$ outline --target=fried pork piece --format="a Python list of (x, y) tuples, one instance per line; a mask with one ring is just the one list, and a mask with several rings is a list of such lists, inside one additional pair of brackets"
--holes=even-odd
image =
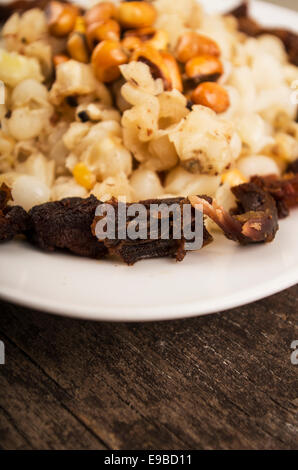
[(277, 176), (273, 175), (263, 177), (257, 176), (252, 177), (251, 181), (259, 187), (270, 194), (274, 199), (277, 207), (278, 213), (279, 218), (284, 218), (288, 216), (290, 211), (290, 208), (298, 205), (298, 174), (295, 175), (289, 174), (282, 178), (278, 178)]
[(209, 202), (196, 196), (190, 196), (189, 199), (193, 205), (202, 203), (204, 214), (208, 216), (221, 228), (228, 239), (236, 241), (244, 245), (253, 243), (268, 242), (272, 241), (275, 237), (278, 228), (278, 214), (276, 205), (274, 200), (270, 194), (266, 192), (255, 184), (250, 182), (232, 188), (232, 192), (236, 196), (238, 207), (230, 213), (216, 203), (216, 201)]
[(257, 22), (249, 16), (249, 9), (248, 2), (245, 1), (239, 6), (233, 10), (228, 13), (238, 19), (238, 27), (240, 31), (248, 35), (248, 36), (257, 37), (263, 34), (270, 34), (275, 36), (279, 38), (283, 43), (288, 54), (290, 62), (297, 66), (298, 66), (298, 35), (291, 31), (285, 29), (277, 28), (266, 28), (262, 26)]
[(30, 218), (24, 209), (19, 206), (9, 206), (8, 203), (11, 199), (11, 192), (9, 188), (3, 183), (0, 189), (0, 242), (12, 240), (16, 236), (21, 234), (25, 234), (30, 228), (31, 224)]
[[(111, 255), (115, 255), (119, 257), (126, 263), (131, 265), (138, 261), (143, 259), (165, 257), (176, 257), (176, 261), (182, 261), (186, 255), (185, 244), (182, 227), (185, 227), (185, 221), (183, 221), (183, 212), (182, 208), (184, 204), (189, 204), (189, 199), (178, 198), (158, 199), (147, 200), (139, 202), (147, 209), (147, 219), (144, 221), (145, 225), (144, 229), (147, 235), (147, 239), (131, 240), (127, 235), (125, 239), (110, 239), (108, 238), (98, 241), (105, 245)], [(155, 239), (150, 238), (150, 230), (153, 230), (150, 226), (150, 215), (149, 211), (152, 204), (158, 205), (163, 204), (169, 207), (176, 203), (180, 208), (181, 220), (179, 220), (181, 235), (181, 239), (174, 239), (173, 234), (174, 217), (172, 212), (159, 212), (156, 216), (158, 221), (157, 230), (155, 234)], [(167, 219), (169, 227), (169, 239), (166, 240), (162, 239), (162, 230), (163, 226), (162, 221)], [(203, 247), (213, 240), (213, 239), (204, 225), (203, 230)], [(108, 202), (113, 205), (116, 216), (116, 223), (118, 220), (118, 210), (121, 205), (117, 200), (114, 199)], [(92, 231), (95, 236), (96, 231), (96, 225), (101, 219), (101, 217), (95, 217), (92, 226)], [(195, 227), (195, 210), (193, 207), (191, 215), (192, 215), (190, 223), (193, 231)], [(126, 226), (132, 221), (133, 217), (127, 217), (124, 221)], [(119, 227), (117, 222), (115, 231), (117, 234)], [(201, 197), (210, 201), (210, 198), (203, 196)], [(142, 226), (137, 229), (142, 232)], [(132, 206), (129, 203), (127, 207)]]
[(57, 249), (61, 249), (66, 250), (78, 255), (93, 258), (102, 258), (107, 254), (107, 250), (104, 245), (99, 243), (97, 239), (91, 234), (91, 224), (93, 220), (96, 208), (99, 202), (93, 195), (86, 199), (78, 198), (67, 198), (60, 201), (46, 203), (32, 208), (29, 212), (32, 222), (32, 229), (27, 236), (29, 241), (47, 251), (53, 251)]

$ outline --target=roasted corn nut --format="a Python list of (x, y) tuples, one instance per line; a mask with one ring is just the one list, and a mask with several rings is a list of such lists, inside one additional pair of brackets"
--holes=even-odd
[(162, 57), (168, 70), (168, 79), (170, 83), (170, 88), (179, 90), (181, 93), (183, 90), (183, 86), (181, 74), (176, 60), (173, 55), (167, 52), (162, 51), (161, 54)]
[(124, 37), (121, 43), (123, 48), (129, 53), (131, 53), (138, 49), (138, 48), (142, 47), (142, 42), (138, 37), (134, 36), (127, 36), (129, 37)]
[(135, 50), (130, 59), (130, 61), (139, 61), (144, 63), (149, 66), (153, 79), (162, 79), (164, 84), (164, 90), (171, 90), (171, 83), (169, 71), (165, 61), (159, 51), (152, 47), (144, 44), (143, 46)]
[(109, 40), (120, 41), (120, 28), (119, 23), (112, 19), (109, 19), (103, 22), (96, 22), (91, 24), (87, 27), (87, 31), (86, 33), (88, 45), (91, 50), (100, 42), (104, 40)]
[(106, 40), (101, 42), (97, 45), (93, 51), (91, 60), (94, 70), (95, 74), (100, 81), (105, 82), (112, 82), (120, 77), (120, 70), (118, 66), (128, 62), (128, 58), (123, 49), (120, 42), (110, 40)]
[(120, 24), (125, 28), (142, 28), (152, 26), (156, 19), (157, 15), (157, 11), (153, 5), (144, 1), (134, 1), (130, 2), (122, 2), (119, 6), (117, 12), (117, 18)]
[(167, 50), (169, 43), (169, 37), (168, 33), (164, 30), (157, 30), (151, 27), (145, 27), (147, 28), (142, 28), (134, 30), (129, 30), (125, 32), (124, 36), (125, 40), (127, 38), (134, 37), (138, 39), (142, 42), (159, 50)]
[(189, 60), (186, 64), (185, 68), (186, 76), (197, 84), (203, 81), (216, 81), (223, 73), (223, 65), (220, 59), (214, 56), (206, 55), (201, 55)]
[(185, 32), (178, 40), (177, 45), (175, 51), (175, 55), (178, 61), (185, 63), (191, 59), (197, 56), (204, 55), (208, 55), (218, 57), (220, 56), (220, 50), (218, 45), (215, 41), (208, 37), (197, 33), (189, 31), (191, 32)]
[(48, 22), (49, 30), (52, 35), (58, 37), (63, 37), (67, 35), (72, 32), (75, 26), (76, 20), (78, 16), (78, 9), (76, 6), (55, 1), (51, 1), (46, 9), (46, 14)]
[(77, 32), (73, 32), (69, 37), (68, 41), (67, 42), (67, 49), (72, 59), (76, 60), (83, 63), (88, 63), (89, 61), (89, 52), (86, 37), (84, 33)]
[(97, 4), (86, 12), (85, 17), (86, 24), (89, 25), (93, 23), (104, 22), (116, 16), (116, 11), (117, 11), (116, 7), (113, 3), (109, 2), (102, 2)]
[(192, 92), (191, 97), (191, 101), (195, 104), (203, 105), (210, 108), (217, 113), (222, 113), (226, 111), (230, 105), (230, 100), (229, 95), (226, 89), (220, 85), (216, 83), (212, 82), (203, 82)]

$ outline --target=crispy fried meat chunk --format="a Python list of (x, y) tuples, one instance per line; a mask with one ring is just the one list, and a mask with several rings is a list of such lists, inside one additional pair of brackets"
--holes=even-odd
[[(183, 219), (183, 212), (182, 208), (183, 204), (189, 204), (189, 200), (182, 198), (171, 198), (160, 200), (154, 199), (140, 202), (147, 211), (147, 217), (142, 222), (146, 226), (138, 226), (138, 232), (147, 234), (147, 239), (142, 239), (132, 240), (127, 234), (127, 226), (134, 218), (127, 216), (122, 220), (123, 226), (119, 228), (125, 229), (126, 237), (123, 239), (117, 239), (105, 238), (98, 241), (105, 245), (111, 255), (115, 255), (120, 258), (126, 263), (131, 265), (138, 261), (143, 259), (165, 257), (176, 257), (176, 261), (182, 261), (186, 255), (185, 242), (182, 227), (185, 227)], [(156, 214), (156, 232), (154, 232), (154, 239), (152, 239), (152, 225), (150, 225), (150, 208), (153, 204), (159, 206), (162, 204), (169, 208), (174, 205), (180, 209), (181, 219), (179, 219), (181, 238), (175, 240), (173, 233), (175, 220), (173, 212), (158, 210)], [(108, 202), (114, 207), (116, 224), (116, 228), (115, 232), (118, 233), (119, 229), (118, 221), (122, 219), (118, 217), (118, 211), (121, 210), (121, 204), (114, 200)], [(203, 244), (204, 246), (212, 241), (212, 237), (204, 226), (203, 229)], [(95, 216), (92, 226), (92, 231), (95, 236), (96, 233), (96, 225), (103, 217), (107, 217), (105, 213), (103, 216)], [(195, 227), (195, 209), (192, 208), (190, 225), (193, 232)], [(164, 227), (169, 227), (169, 238), (164, 240), (162, 236)], [(161, 223), (167, 219), (167, 224)], [(130, 204), (126, 206), (129, 208)]]
[(9, 206), (8, 203), (11, 199), (11, 192), (9, 188), (3, 183), (0, 189), (0, 242), (12, 240), (16, 236), (21, 234), (25, 234), (29, 229), (31, 225), (30, 218), (24, 209), (18, 206)]
[(238, 23), (238, 27), (240, 31), (248, 35), (248, 36), (257, 37), (263, 34), (270, 34), (275, 36), (279, 38), (283, 43), (288, 54), (290, 62), (297, 66), (298, 66), (298, 37), (297, 33), (284, 29), (278, 28), (266, 28), (262, 26), (257, 22), (249, 16), (249, 11), (248, 2), (246, 1), (239, 6), (233, 10), (227, 13), (237, 18)]
[(277, 176), (273, 175), (263, 177), (257, 176), (252, 177), (251, 181), (263, 190), (271, 195), (274, 199), (277, 207), (278, 213), (279, 218), (284, 218), (288, 216), (291, 208), (298, 205), (298, 175), (289, 174), (282, 178), (278, 178)]
[(253, 183), (247, 183), (231, 188), (237, 200), (237, 208), (230, 213), (216, 203), (216, 201), (209, 202), (196, 196), (189, 197), (193, 205), (202, 203), (204, 212), (209, 217), (221, 228), (228, 239), (236, 241), (244, 245), (253, 243), (268, 242), (273, 240), (278, 229), (278, 215), (275, 202), (271, 195)]
[(107, 250), (103, 244), (98, 243), (98, 240), (92, 235), (90, 227), (93, 220), (96, 208), (99, 202), (93, 195), (86, 199), (76, 198), (67, 198), (57, 202), (49, 202), (32, 208), (29, 212), (32, 222), (32, 229), (28, 235), (29, 241), (35, 244), (45, 251), (53, 251), (57, 249), (67, 250), (78, 255), (93, 258), (102, 258), (107, 254)]

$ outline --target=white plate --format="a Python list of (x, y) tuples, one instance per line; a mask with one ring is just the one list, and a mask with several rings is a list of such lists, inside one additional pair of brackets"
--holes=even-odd
[[(298, 219), (298, 209), (287, 219), (282, 221), (276, 239), (272, 244), (244, 247), (240, 247), (221, 236), (212, 244), (199, 252), (188, 254), (184, 262), (178, 263), (170, 259), (142, 261), (131, 267), (109, 261), (97, 261), (61, 254), (45, 254), (21, 242), (12, 242), (0, 246), (1, 267), (0, 274), (0, 294), (2, 298), (34, 308), (63, 315), (87, 319), (102, 320), (142, 321), (174, 319), (215, 312), (242, 305), (270, 295), (298, 283), (298, 248), (297, 241)], [(268, 24), (297, 28), (298, 15), (294, 12), (258, 2), (253, 5), (253, 15)], [(225, 9), (238, 2), (225, 0), (201, 2), (212, 5), (213, 9)]]

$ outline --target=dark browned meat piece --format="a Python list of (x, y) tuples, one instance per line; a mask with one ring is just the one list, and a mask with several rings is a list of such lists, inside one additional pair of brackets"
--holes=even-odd
[(225, 210), (214, 201), (210, 202), (199, 197), (195, 196), (190, 196), (189, 198), (193, 205), (202, 203), (204, 212), (209, 217), (221, 228), (228, 239), (233, 240), (245, 245), (247, 244), (263, 242), (269, 242), (273, 240), (278, 229), (278, 216), (275, 202), (271, 195), (252, 183), (246, 183), (233, 188), (232, 191), (236, 197), (238, 205), (236, 209), (230, 213)]
[(86, 199), (76, 198), (69, 198), (56, 202), (50, 202), (32, 208), (29, 212), (32, 222), (32, 229), (28, 235), (28, 240), (37, 245), (44, 250), (51, 251), (58, 249), (67, 250), (77, 255), (95, 258), (102, 258), (107, 254), (107, 250), (91, 233), (91, 226), (96, 208), (99, 202), (93, 195)]
[(3, 183), (0, 189), (0, 242), (8, 241), (14, 238), (15, 236), (26, 233), (29, 230), (31, 222), (29, 217), (25, 210), (18, 206), (8, 206), (8, 203), (11, 199), (11, 193), (9, 188)]
[(297, 33), (285, 29), (277, 28), (266, 28), (261, 25), (249, 16), (248, 2), (244, 2), (236, 8), (228, 13), (229, 14), (234, 16), (238, 21), (238, 27), (240, 31), (248, 35), (248, 36), (257, 37), (263, 34), (271, 34), (279, 38), (283, 43), (288, 54), (290, 62), (298, 66), (298, 37)]
[[(185, 244), (185, 240), (182, 235), (180, 240), (175, 240), (173, 236), (173, 213), (167, 214), (159, 213), (157, 217), (158, 224), (157, 225), (156, 240), (150, 239), (150, 224), (149, 209), (152, 204), (160, 205), (162, 203), (168, 207), (175, 203), (182, 208), (183, 204), (189, 204), (189, 200), (182, 198), (170, 198), (162, 200), (149, 200), (140, 202), (147, 210), (147, 219), (143, 222), (145, 223), (144, 232), (148, 235), (146, 240), (141, 239), (131, 240), (128, 236), (124, 239), (114, 239), (106, 238), (98, 242), (104, 244), (108, 250), (109, 254), (118, 256), (125, 262), (130, 265), (142, 259), (165, 257), (176, 257), (176, 261), (182, 261), (186, 255)], [(163, 217), (168, 219), (169, 225), (169, 239), (165, 240), (162, 239), (162, 223)], [(204, 226), (203, 231), (203, 246), (212, 241), (212, 237)], [(113, 205), (116, 216), (116, 222), (118, 219), (118, 203), (115, 199), (108, 203)], [(92, 227), (92, 231), (94, 235), (97, 222), (101, 220), (101, 217), (95, 217)], [(192, 211), (191, 228), (194, 229), (195, 211), (193, 208)], [(125, 227), (131, 222), (132, 218), (127, 216), (124, 221)], [(180, 221), (181, 225), (180, 228), (182, 233), (183, 220), (183, 216)], [(116, 225), (116, 233), (118, 233), (118, 225)], [(138, 228), (141, 232), (141, 227)]]
[(298, 174), (293, 176), (289, 174), (283, 178), (279, 178), (273, 175), (269, 176), (262, 177), (256, 176), (252, 177), (251, 181), (263, 190), (269, 193), (274, 199), (277, 206), (279, 218), (284, 218), (288, 216), (290, 208), (298, 205)]

